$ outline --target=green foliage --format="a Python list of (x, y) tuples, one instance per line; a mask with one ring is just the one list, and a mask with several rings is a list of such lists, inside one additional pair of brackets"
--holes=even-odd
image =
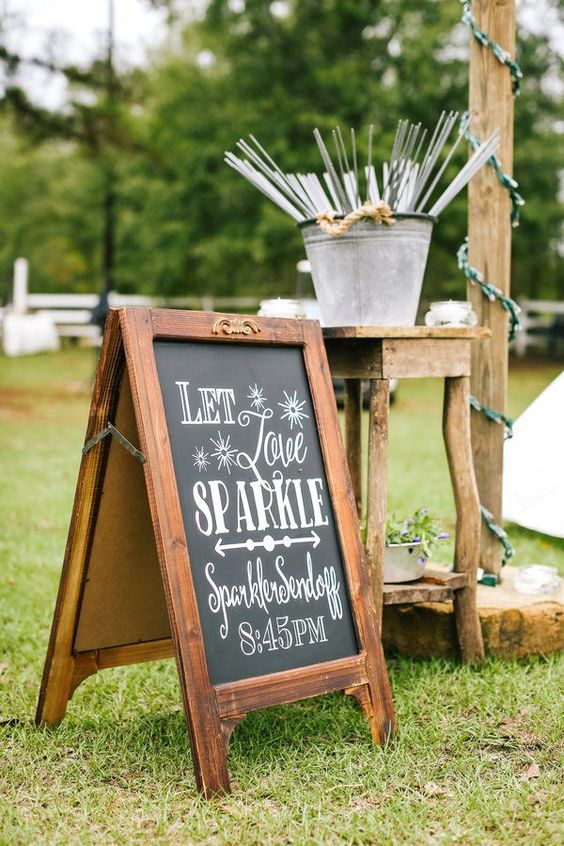
[[(429, 513), (427, 508), (418, 508), (411, 517), (400, 519), (394, 514), (388, 515), (386, 523), (386, 545), (407, 544), (405, 543), (421, 544), (421, 555), (425, 560), (429, 559), (439, 540), (446, 540), (449, 536), (441, 527), (437, 519)], [(361, 521), (361, 534), (364, 544), (366, 541), (366, 518)]]
[[(564, 713), (561, 654), (516, 661), (489, 658), (482, 667), (464, 667), (452, 661), (387, 659), (400, 731), (398, 739), (383, 749), (373, 745), (365, 718), (350, 698), (336, 694), (250, 713), (235, 730), (228, 755), (234, 794), (206, 802), (196, 792), (174, 661), (170, 660), (102, 671), (78, 687), (59, 728), (38, 730), (33, 720), (61, 568), (87, 416), (94, 357), (91, 349), (69, 349), (56, 354), (0, 360), (0, 515), (0, 843), (93, 846), (101, 844), (178, 844), (303, 846), (397, 844), (408, 846), (549, 846), (562, 841)], [(390, 474), (391, 507), (399, 513), (410, 514), (413, 502), (426, 501), (437, 514), (454, 514), (440, 429), (442, 380), (406, 380), (391, 411)], [(558, 372), (558, 367), (522, 367), (510, 377), (510, 413), (518, 414)], [(563, 565), (564, 541), (511, 527), (519, 546), (519, 563), (540, 562)], [(532, 764), (539, 767), (538, 777), (528, 776)]]
[(401, 520), (394, 515), (388, 517), (386, 525), (386, 545), (410, 543), (420, 543), (422, 558), (429, 559), (432, 551), (439, 540), (449, 537), (442, 529), (436, 518), (432, 516), (426, 508), (418, 508), (412, 517)]
[(101, 222), (96, 212), (101, 201), (100, 175), (92, 164), (81, 156), (72, 145), (56, 140), (37, 148), (13, 132), (5, 118), (0, 121), (0, 300), (10, 297), (12, 265), (15, 258), (22, 255), (30, 258), (32, 271), (32, 289), (53, 292), (91, 291), (98, 271), (98, 256)]
[[(460, 3), (406, 0), (289, 0), (286, 14), (276, 14), (277, 4), (248, 0), (243, 6), (226, 0), (211, 0), (200, 17), (189, 3), (163, 4), (171, 10), (171, 39), (146, 69), (115, 76), (111, 97), (106, 96), (107, 68), (101, 60), (88, 69), (65, 68), (70, 85), (68, 107), (55, 115), (36, 109), (12, 79), (3, 102), (17, 115), (19, 130), (36, 141), (50, 139), (43, 150), (15, 142), (11, 125), (4, 120), (0, 128), (0, 142), (11, 149), (0, 161), (0, 277), (6, 286), (17, 253), (30, 257), (34, 289), (98, 288), (101, 275), (101, 207), (109, 168), (117, 197), (116, 286), (123, 291), (265, 295), (294, 293), (297, 261), (305, 255), (300, 235), (293, 223), (222, 163), (222, 154), (242, 136), (252, 131), (287, 168), (319, 168), (312, 127), (355, 126), (362, 146), (369, 121), (376, 126), (375, 158), (381, 161), (388, 152), (399, 117), (431, 124), (441, 109), (465, 109), (467, 101), (469, 33), (460, 22)], [(562, 59), (551, 50), (547, 37), (520, 30), (518, 58), (526, 75), (516, 107), (514, 172), (527, 201), (514, 245), (513, 295), (564, 297), (564, 279), (558, 267), (564, 212), (557, 198), (564, 139), (557, 131), (563, 76)], [(466, 233), (466, 203), (462, 195), (448, 209), (434, 232), (423, 299), (464, 296), (465, 281), (456, 268), (455, 251)], [(18, 71), (17, 57), (0, 54), (12, 75)], [(15, 164), (21, 186), (11, 171)]]
[[(515, 140), (514, 173), (519, 182), (519, 189), (526, 201), (521, 214), (521, 223), (513, 240), (512, 279), (513, 291), (535, 298), (564, 299), (564, 275), (562, 271), (562, 243), (564, 231), (564, 208), (560, 197), (561, 167), (564, 157), (564, 133), (557, 123), (562, 117), (564, 70), (564, 57), (551, 51), (546, 38), (528, 33), (522, 33), (519, 40), (519, 59), (525, 73), (521, 94), (515, 105)], [(564, 8), (559, 11), (564, 19)]]
[[(403, 113), (432, 122), (441, 107), (456, 107), (456, 86), (465, 93), (466, 73), (464, 62), (448, 62), (440, 69), (446, 80), (442, 94), (437, 88), (437, 67), (422, 90), (400, 80), (413, 78), (413, 67), (440, 53), (457, 18), (459, 9), (432, 3), (424, 6), (411, 2), (303, 2), (290, 4), (290, 14), (278, 19), (264, 2), (248, 2), (243, 12), (234, 12), (226, 0), (213, 0), (202, 23), (189, 26), (181, 55), (172, 55), (152, 80), (152, 140), (165, 160), (175, 159), (169, 181), (176, 200), (175, 186), (192, 184), (172, 210), (167, 200), (160, 213), (181, 220), (189, 254), (183, 285), (225, 293), (244, 289), (267, 293), (291, 293), (295, 284), (295, 264), (304, 254), (301, 238), (294, 224), (226, 167), (220, 158), (224, 149), (232, 149), (237, 138), (252, 131), (287, 169), (319, 169), (319, 159), (312, 135), (314, 125), (327, 130), (339, 122), (361, 128), (374, 121), (377, 132), (375, 155), (381, 159), (389, 152), (397, 119)], [(205, 49), (216, 58), (210, 68), (198, 68), (195, 59)], [(387, 46), (391, 40), (403, 45), (400, 56), (391, 56)], [(195, 58), (193, 67), (185, 66), (190, 54)], [(162, 225), (160, 220), (150, 223), (152, 231)], [(425, 31), (426, 47), (421, 44), (421, 28)], [(167, 281), (178, 286), (178, 276)], [(185, 127), (185, 137), (179, 133), (178, 126)], [(162, 197), (162, 185), (153, 186)], [(364, 132), (359, 142), (366, 143)]]

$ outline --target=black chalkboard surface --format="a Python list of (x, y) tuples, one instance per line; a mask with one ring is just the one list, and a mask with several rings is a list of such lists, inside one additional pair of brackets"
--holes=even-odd
[(199, 613), (209, 674), (214, 685), (356, 655), (358, 650), (341, 555), (301, 347), (259, 347), (214, 342), (155, 341), (154, 348)]

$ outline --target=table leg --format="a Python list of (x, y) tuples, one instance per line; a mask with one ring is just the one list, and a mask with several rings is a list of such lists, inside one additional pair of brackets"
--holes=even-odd
[(346, 452), (357, 510), (360, 519), (362, 512), (362, 483), (361, 438), (362, 400), (361, 379), (345, 379), (345, 398), (344, 402), (345, 412), (345, 424)]
[(387, 504), (388, 423), (389, 407), (389, 381), (385, 379), (375, 379), (370, 382), (369, 438), (368, 469), (366, 556), (380, 630), (382, 623), (384, 554)]
[(477, 574), (480, 552), (480, 537), (481, 521), (479, 497), (473, 463), (470, 429), (469, 377), (450, 377), (445, 379), (443, 422), (443, 432), (454, 495), (457, 518), (456, 527), (454, 571), (467, 573), (468, 585), (454, 592), (454, 612), (460, 650), (463, 661), (470, 663), (484, 660), (484, 648), (476, 600)]

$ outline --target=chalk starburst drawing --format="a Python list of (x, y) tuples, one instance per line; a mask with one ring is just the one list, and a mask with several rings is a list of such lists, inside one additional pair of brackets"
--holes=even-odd
[(277, 404), (285, 411), (281, 416), (282, 420), (286, 419), (289, 421), (291, 430), (296, 425), (302, 428), (304, 419), (310, 418), (303, 410), (305, 404), (305, 400), (298, 400), (297, 391), (294, 391), (292, 397), (288, 392), (283, 391), (285, 399)]
[(219, 430), (218, 433), (217, 440), (210, 437), (210, 441), (214, 445), (215, 449), (211, 454), (218, 462), (218, 470), (225, 468), (230, 475), (231, 472), (231, 466), (236, 464), (234, 456), (237, 454), (237, 450), (231, 446), (231, 436), (227, 435), (225, 438)]
[(266, 407), (266, 398), (264, 394), (263, 388), (261, 388), (255, 383), (253, 387), (249, 385), (249, 389), (250, 393), (246, 396), (251, 402), (251, 406), (260, 412)]
[(192, 454), (194, 461), (194, 467), (197, 467), (199, 472), (207, 470), (207, 468), (211, 462), (210, 463), (209, 457), (209, 453), (205, 451), (204, 446), (196, 448), (196, 452)]

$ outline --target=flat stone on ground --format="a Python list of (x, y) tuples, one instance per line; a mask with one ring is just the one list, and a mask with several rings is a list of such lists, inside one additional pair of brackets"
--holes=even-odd
[[(531, 596), (518, 593), (513, 586), (513, 578), (518, 569), (507, 567), (503, 571), (501, 584), (495, 587), (478, 586), (478, 606), (486, 653), (514, 659), (557, 651), (564, 648), (564, 579), (557, 595)], [(429, 602), (416, 605), (385, 605), (383, 615), (383, 648), (388, 652), (419, 658), (433, 656), (455, 658), (458, 654), (452, 602)]]

